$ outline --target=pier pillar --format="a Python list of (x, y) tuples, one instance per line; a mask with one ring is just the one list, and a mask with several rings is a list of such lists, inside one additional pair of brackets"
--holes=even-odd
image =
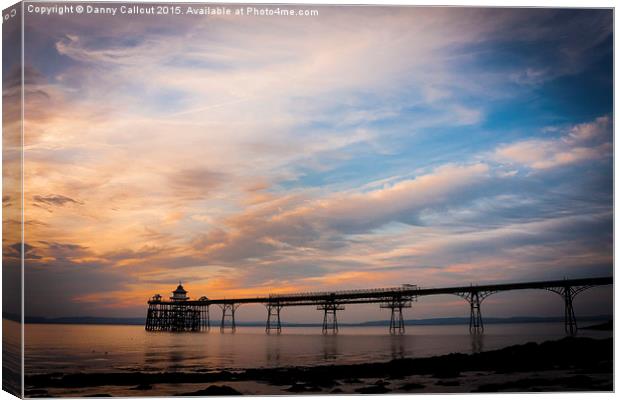
[(238, 307), (239, 306), (232, 303), (227, 303), (219, 306), (222, 308), (222, 316), (220, 328), (220, 332), (225, 332), (226, 326), (230, 327), (232, 333), (235, 333), (236, 331), (235, 312)]
[(145, 325), (145, 329), (146, 331), (150, 331), (154, 330), (153, 327), (153, 312), (152, 307), (150, 304), (147, 311), (147, 317)]
[(268, 303), (267, 306), (267, 314), (268, 312), (266, 326), (265, 330), (267, 334), (271, 334), (273, 330), (277, 334), (281, 334), (281, 323), (280, 312), (283, 306), (278, 303)]
[(496, 292), (496, 290), (477, 290), (476, 286), (471, 286), (471, 289), (462, 292), (454, 293), (464, 299), (470, 304), (470, 311), (469, 330), (471, 334), (481, 334), (484, 332), (484, 328), (481, 311), (481, 303), (490, 295)]
[(337, 311), (346, 309), (343, 306), (333, 301), (331, 301), (317, 306), (317, 310), (321, 310), (324, 311), (324, 317), (323, 321), (322, 332), (325, 335), (330, 334), (337, 334), (338, 332)]
[(192, 308), (179, 308), (169, 303), (165, 303), (154, 301), (149, 303), (149, 307), (145, 327), (146, 331), (184, 331), (182, 330), (192, 331), (193, 324), (196, 319)]
[(209, 305), (204, 305), (206, 306), (201, 306), (201, 319), (200, 317), (201, 323), (201, 331), (204, 331), (209, 332), (210, 330), (210, 312)]
[(565, 305), (565, 311), (564, 315), (565, 319), (565, 332), (572, 336), (576, 334), (578, 330), (577, 323), (574, 311), (573, 304), (573, 300), (574, 296), (573, 291), (571, 287), (568, 286), (563, 288), (563, 294)]
[(572, 286), (567, 285), (546, 287), (545, 289), (558, 294), (564, 299), (564, 325), (566, 334), (572, 336), (576, 335), (578, 331), (578, 327), (573, 305), (574, 300), (577, 295), (585, 290), (595, 286), (590, 284), (586, 285)]
[(470, 316), (469, 329), (470, 333), (479, 334), (484, 333), (484, 328), (483, 323), (480, 306), (481, 302), (479, 294), (477, 291), (471, 292), (469, 301), (470, 305)]
[(384, 303), (380, 304), (380, 308), (385, 308), (391, 310), (391, 316), (389, 330), (390, 335), (403, 335), (405, 332), (405, 325), (403, 315), (403, 308), (408, 308), (412, 307), (412, 302), (410, 298), (404, 298), (400, 296), (396, 296), (389, 300)]

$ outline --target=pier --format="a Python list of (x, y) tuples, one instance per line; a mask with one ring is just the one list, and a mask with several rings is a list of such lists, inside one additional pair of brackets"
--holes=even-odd
[(403, 309), (412, 307), (412, 303), (424, 296), (451, 294), (461, 297), (469, 304), (470, 312), (469, 331), (473, 334), (481, 334), (484, 330), (481, 306), (484, 300), (494, 293), (517, 290), (538, 289), (549, 291), (562, 297), (564, 306), (564, 323), (566, 334), (575, 335), (578, 329), (573, 304), (575, 297), (589, 288), (613, 284), (613, 277), (598, 277), (577, 279), (477, 285), (436, 288), (422, 288), (415, 285), (403, 285), (399, 287), (325, 292), (307, 292), (284, 294), (271, 294), (264, 297), (254, 297), (230, 299), (210, 299), (204, 296), (191, 301), (181, 283), (167, 301), (159, 293), (149, 300), (145, 330), (151, 331), (194, 332), (209, 331), (211, 327), (210, 314), (210, 306), (218, 306), (221, 310), (221, 320), (219, 328), (221, 332), (236, 332), (235, 310), (245, 304), (264, 304), (267, 311), (265, 330), (267, 334), (278, 334), (282, 332), (281, 311), (284, 307), (292, 307), (307, 306), (314, 307), (323, 314), (322, 334), (336, 334), (338, 330), (337, 313), (345, 310), (345, 306), (356, 304), (378, 304), (380, 308), (389, 310), (390, 314), (389, 334), (400, 335), (405, 333)]

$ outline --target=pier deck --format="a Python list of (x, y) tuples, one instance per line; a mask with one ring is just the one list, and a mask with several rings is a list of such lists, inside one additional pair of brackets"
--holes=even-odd
[[(410, 308), (412, 302), (423, 296), (450, 294), (456, 295), (466, 300), (470, 306), (470, 333), (481, 333), (484, 329), (481, 311), (481, 305), (484, 299), (497, 292), (532, 289), (541, 289), (556, 293), (563, 297), (564, 303), (565, 328), (567, 333), (573, 335), (577, 332), (577, 323), (573, 307), (573, 301), (576, 295), (591, 287), (613, 284), (613, 277), (598, 277), (591, 278), (475, 285), (434, 288), (425, 288), (414, 285), (405, 285), (398, 287), (337, 291), (272, 294), (266, 296), (223, 299), (211, 299), (204, 297), (197, 300), (190, 300), (184, 297), (173, 297), (169, 302), (156, 295), (148, 301), (149, 308), (146, 325), (146, 330), (185, 331), (202, 331), (211, 329), (209, 306), (219, 306), (222, 311), (220, 330), (224, 331), (228, 328), (234, 332), (236, 328), (235, 321), (235, 312), (238, 307), (245, 304), (264, 304), (267, 308), (266, 333), (280, 333), (282, 329), (280, 315), (281, 308), (296, 306), (315, 306), (324, 313), (323, 334), (338, 332), (337, 311), (344, 310), (344, 305), (378, 303), (382, 308), (391, 309), (390, 334), (403, 334), (405, 330), (403, 315), (403, 308)], [(180, 284), (174, 296), (185, 296), (185, 292)]]

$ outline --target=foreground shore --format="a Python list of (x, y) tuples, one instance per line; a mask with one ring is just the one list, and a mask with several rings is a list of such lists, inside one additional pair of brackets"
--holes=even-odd
[(356, 393), (364, 394), (397, 393), (436, 393), (550, 391), (613, 391), (613, 339), (565, 338), (561, 340), (512, 346), (503, 349), (473, 354), (454, 354), (418, 359), (404, 358), (381, 363), (304, 367), (294, 367), (211, 372), (210, 371), (145, 373), (91, 373), (30, 375), (26, 377), (26, 397), (83, 396), (137, 396), (204, 395)]

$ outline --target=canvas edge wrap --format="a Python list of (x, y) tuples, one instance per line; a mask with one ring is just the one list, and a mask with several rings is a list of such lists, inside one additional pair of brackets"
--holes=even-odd
[(2, 227), (3, 231), (2, 278), (3, 283), (2, 294), (3, 305), (2, 382), (2, 390), (19, 397), (23, 397), (23, 290), (24, 244), (23, 191), (23, 106), (24, 93), (23, 42), (23, 27), (22, 2), (3, 10), (2, 18), (3, 62), (2, 90), (3, 118), (3, 158), (2, 163), (3, 191), (3, 214)]

